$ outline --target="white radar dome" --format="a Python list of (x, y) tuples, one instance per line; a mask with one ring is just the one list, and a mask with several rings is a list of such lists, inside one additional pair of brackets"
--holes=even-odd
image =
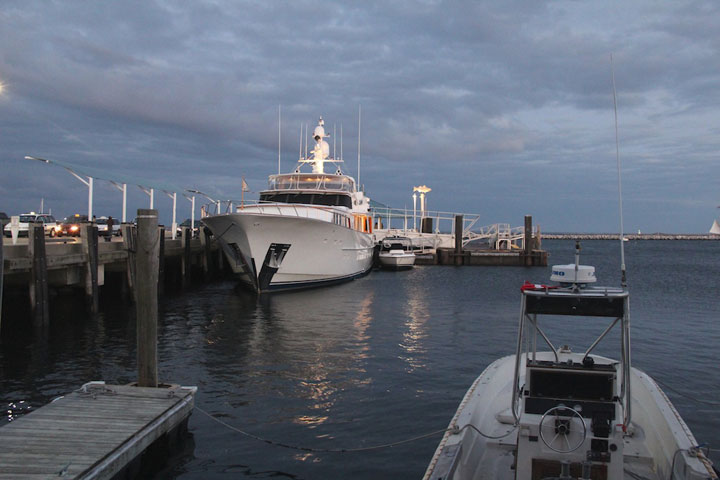
[(577, 265), (577, 279), (576, 276), (576, 264), (569, 264), (567, 265), (554, 265), (552, 268), (551, 281), (558, 282), (562, 284), (578, 284), (582, 285), (596, 282), (595, 271), (595, 267), (584, 265)]

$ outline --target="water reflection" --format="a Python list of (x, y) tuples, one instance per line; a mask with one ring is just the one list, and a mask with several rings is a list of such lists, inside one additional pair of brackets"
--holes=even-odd
[[(288, 422), (314, 429), (328, 421), (330, 411), (343, 391), (369, 382), (364, 362), (368, 355), (370, 337), (368, 331), (372, 324), (373, 293), (369, 291), (356, 295), (340, 294), (337, 288), (256, 297), (239, 295), (226, 298), (225, 304), (212, 314), (211, 320), (207, 325), (203, 362), (208, 374), (208, 382), (218, 389), (224, 390), (223, 403), (228, 406), (241, 404), (264, 412), (258, 416), (266, 422)], [(276, 404), (278, 409), (271, 412), (264, 411)]]
[[(426, 349), (424, 341), (428, 335), (426, 325), (430, 317), (427, 301), (427, 294), (424, 289), (420, 288), (416, 281), (403, 283), (404, 291), (408, 298), (404, 311), (407, 318), (404, 325), (403, 340), (400, 346), (405, 354), (400, 357), (408, 364), (406, 371), (410, 373), (425, 366), (425, 359)], [(413, 271), (417, 276), (421, 276), (425, 272), (419, 269)]]

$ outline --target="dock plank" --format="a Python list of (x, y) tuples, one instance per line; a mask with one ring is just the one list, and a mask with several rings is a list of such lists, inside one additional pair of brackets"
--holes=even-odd
[(13, 421), (0, 429), (0, 480), (8, 478), (45, 478), (58, 476), (62, 472), (64, 478), (110, 478), (148, 447), (153, 441), (177, 426), (190, 415), (194, 404), (195, 387), (148, 388), (132, 386), (105, 385), (101, 382), (91, 382), (82, 388)]

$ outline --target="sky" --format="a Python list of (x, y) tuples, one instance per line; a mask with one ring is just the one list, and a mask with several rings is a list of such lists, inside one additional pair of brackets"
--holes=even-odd
[[(251, 188), (245, 199), (255, 199), (278, 168), (278, 112), (280, 108), (280, 166), (283, 174), (295, 169), (300, 151), (301, 124), (312, 129), (322, 115), (332, 148), (339, 157), (341, 138), (345, 173), (358, 178), (358, 117), (361, 109), (359, 182), (369, 197), (384, 204), (412, 210), (412, 187), (428, 185), (427, 209), (480, 215), (479, 226), (505, 222), (518, 227), (526, 214), (545, 232), (619, 232), (617, 152), (621, 162), (624, 229), (629, 232), (706, 233), (720, 212), (720, 2), (694, 1), (381, 1), (131, 1), (113, 2), (3, 0), (0, 14), (0, 210), (15, 215), (44, 207), (58, 217), (87, 212), (88, 189), (61, 167), (24, 159), (27, 155), (98, 169), (111, 178), (130, 178), (202, 191), (214, 199), (240, 199), (242, 176)], [(99, 179), (94, 183), (93, 214), (121, 217), (122, 195), (111, 183)], [(136, 186), (128, 186), (128, 218), (149, 205), (149, 196)], [(170, 222), (172, 199), (157, 191), (153, 200), (163, 222)], [(178, 221), (190, 217), (190, 201), (178, 198)], [(617, 94), (617, 151), (613, 91), (613, 70)]]

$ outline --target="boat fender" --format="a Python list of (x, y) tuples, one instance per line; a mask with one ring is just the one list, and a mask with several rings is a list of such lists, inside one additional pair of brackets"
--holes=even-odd
[(541, 284), (534, 284), (528, 281), (524, 281), (526, 282), (521, 286), (521, 291), (532, 290), (536, 291), (553, 289), (560, 288), (557, 286), (552, 286)]

